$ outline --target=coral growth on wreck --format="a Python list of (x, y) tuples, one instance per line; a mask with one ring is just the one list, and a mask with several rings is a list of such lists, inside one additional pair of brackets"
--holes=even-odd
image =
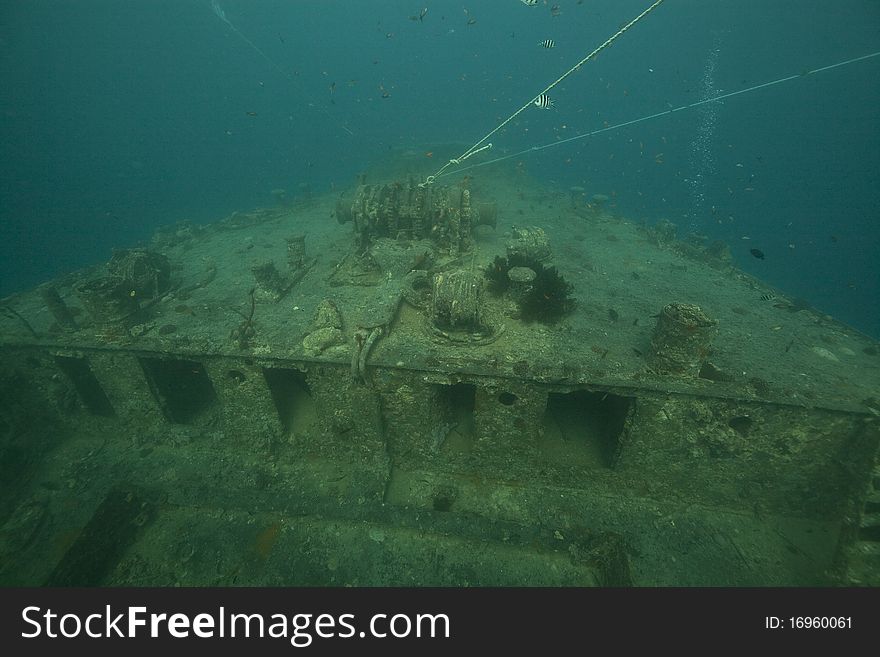
[(537, 260), (523, 255), (515, 254), (508, 257), (497, 256), (483, 271), (488, 283), (488, 289), (491, 294), (499, 296), (509, 289), (510, 283), (508, 272), (515, 267), (527, 267), (537, 274), (528, 291), (519, 300), (520, 319), (526, 322), (539, 321), (546, 324), (554, 324), (574, 309), (575, 301), (571, 296), (574, 287), (560, 275), (556, 267), (547, 267)]

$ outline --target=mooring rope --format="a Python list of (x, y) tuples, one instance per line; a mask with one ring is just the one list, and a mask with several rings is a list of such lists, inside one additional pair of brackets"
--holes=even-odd
[[(457, 171), (460, 172), (501, 162), (510, 159), (551, 148), (604, 133), (662, 117), (710, 103), (766, 88), (865, 60), (880, 56), (880, 51), (871, 53), (800, 73), (787, 76), (734, 91), (725, 93), (637, 118), (606, 126), (589, 132), (576, 135), (544, 144), (530, 147), (513, 153), (509, 153), (493, 159), (470, 165)], [(450, 175), (454, 172), (447, 172), (438, 177)]]
[(448, 167), (459, 164), (466, 159), (478, 152), (493, 148), (491, 143), (482, 146), (489, 138), (503, 128), (520, 114), (527, 109), (544, 94), (551, 90), (586, 63), (611, 44), (639, 21), (661, 4), (665, 0), (655, 0), (655, 2), (619, 30), (544, 89), (536, 95), (457, 158), (451, 159), (434, 174), (427, 177), (419, 186), (424, 187), (433, 183), (437, 177), (441, 176)]

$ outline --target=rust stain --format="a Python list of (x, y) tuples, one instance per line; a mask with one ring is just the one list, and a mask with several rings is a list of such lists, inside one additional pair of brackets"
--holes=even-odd
[(254, 542), (254, 549), (258, 557), (264, 561), (268, 559), (277, 540), (280, 534), (281, 528), (281, 521), (276, 521), (271, 524), (260, 532), (257, 536)]
[(59, 560), (63, 557), (73, 545), (79, 537), (82, 531), (83, 527), (76, 527), (63, 530), (56, 534), (53, 540), (52, 550)]

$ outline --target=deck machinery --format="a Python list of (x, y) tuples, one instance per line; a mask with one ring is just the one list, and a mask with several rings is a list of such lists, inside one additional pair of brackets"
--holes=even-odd
[[(148, 246), (116, 251), (108, 263), (79, 271), (3, 300), (0, 316), (0, 471), (0, 579), (6, 585), (779, 585), (880, 583), (880, 476), (877, 464), (880, 358), (875, 341), (734, 268), (727, 248), (698, 235), (678, 236), (672, 223), (637, 225), (615, 214), (612, 200), (580, 189), (554, 193), (519, 179), (421, 186), (407, 180), (360, 185), (346, 193), (300, 199), (200, 226), (183, 223), (161, 229)], [(551, 269), (571, 294), (560, 309), (539, 282)], [(488, 274), (494, 261), (509, 280), (493, 285)]]

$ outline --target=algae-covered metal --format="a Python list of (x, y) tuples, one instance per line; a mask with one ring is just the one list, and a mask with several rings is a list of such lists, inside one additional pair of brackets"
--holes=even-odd
[[(765, 286), (732, 267), (723, 248), (673, 239), (674, 227), (646, 230), (610, 213), (605, 204), (579, 205), (568, 197), (504, 179), (477, 186), (469, 179), (449, 188), (423, 188), (406, 181), (356, 187), (355, 191), (230, 217), (216, 224), (165, 229), (126, 262), (76, 273), (3, 301), (0, 323), (0, 466), (4, 480), (0, 517), (0, 579), (9, 585), (66, 582), (115, 584), (712, 585), (877, 584), (876, 467), (880, 359), (875, 342), (803, 304), (764, 303)], [(574, 295), (558, 315), (524, 315), (523, 299), (562, 279)], [(494, 261), (528, 237), (534, 265), (503, 272), (509, 289), (495, 290), (487, 277)], [(101, 550), (100, 540), (118, 515), (126, 549)], [(353, 232), (325, 219), (335, 213)], [(538, 274), (553, 269), (550, 284)]]

